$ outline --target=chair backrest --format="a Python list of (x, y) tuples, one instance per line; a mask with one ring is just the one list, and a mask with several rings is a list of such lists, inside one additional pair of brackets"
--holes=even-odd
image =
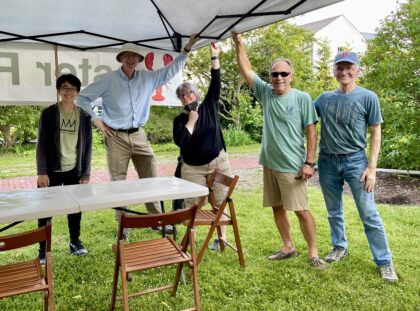
[(189, 227), (193, 227), (196, 213), (197, 209), (197, 205), (193, 206), (193, 207), (175, 211), (166, 213), (147, 215), (134, 215), (124, 214), (121, 216), (119, 232), (119, 239), (122, 238), (124, 228), (143, 228), (156, 227), (168, 225), (174, 225), (185, 221), (190, 220), (190, 224)]
[(8, 236), (0, 237), (0, 252), (5, 251), (11, 250), (24, 247), (38, 243), (42, 241), (46, 241), (46, 251), (49, 252), (51, 251), (51, 224), (29, 231)]
[(208, 186), (210, 190), (209, 195), (209, 202), (212, 206), (214, 209), (215, 205), (215, 201), (216, 202), (214, 193), (212, 189), (216, 183), (222, 184), (224, 186), (228, 188), (225, 199), (221, 206), (219, 207), (224, 207), (225, 205), (231, 201), (231, 196), (234, 190), (239, 179), (239, 176), (235, 175), (234, 177), (230, 177), (221, 173), (216, 170), (215, 170), (208, 181)]

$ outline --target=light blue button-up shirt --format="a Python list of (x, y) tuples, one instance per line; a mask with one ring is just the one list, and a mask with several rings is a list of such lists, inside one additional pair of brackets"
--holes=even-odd
[(155, 71), (140, 70), (135, 72), (131, 80), (125, 75), (121, 68), (108, 74), (89, 85), (81, 92), (75, 104), (91, 115), (92, 119), (98, 118), (92, 108), (91, 103), (98, 98), (102, 97), (102, 112), (101, 117), (102, 121), (110, 127), (116, 129), (127, 129), (142, 126), (148, 121), (151, 103), (151, 97), (154, 90), (158, 87), (164, 84), (174, 77), (183, 67), (187, 59), (187, 55), (180, 53), (171, 64)]

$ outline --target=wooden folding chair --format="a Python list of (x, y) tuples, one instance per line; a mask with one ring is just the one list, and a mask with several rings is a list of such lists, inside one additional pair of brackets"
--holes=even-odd
[(53, 288), (52, 279), (51, 254), (51, 224), (37, 229), (18, 234), (8, 236), (0, 237), (0, 252), (2, 252), (24, 247), (38, 243), (42, 241), (46, 241), (46, 256), (45, 273), (40, 264), (38, 257), (30, 261), (13, 263), (8, 265), (0, 266), (0, 299), (17, 295), (39, 291), (43, 292), (44, 304), (44, 310), (54, 310)]
[[(191, 268), (193, 279), (193, 286), (195, 307), (187, 310), (200, 310), (200, 306), (197, 269), (195, 238), (195, 233), (193, 227), (197, 206), (168, 213), (149, 215), (131, 215), (123, 214), (120, 220), (120, 224), (118, 236), (119, 242), (113, 246), (116, 257), (113, 286), (111, 310), (114, 310), (117, 299), (122, 301), (124, 310), (128, 310), (128, 299), (134, 297), (168, 289), (172, 289), (172, 296), (176, 295), (183, 267), (185, 263)], [(132, 273), (134, 272), (177, 264), (175, 279), (173, 284), (168, 285), (145, 290), (130, 294), (128, 294), (128, 286), (127, 282), (132, 280)], [(125, 243), (123, 239), (123, 230), (126, 228), (144, 228), (178, 224), (188, 220), (190, 223), (180, 244), (178, 244), (171, 236), (165, 236), (161, 238), (131, 243)], [(121, 272), (122, 290), (122, 296), (117, 298), (118, 277)], [(186, 252), (190, 247), (190, 254)]]
[[(205, 196), (200, 200), (195, 221), (195, 226), (210, 226), (209, 231), (204, 241), (197, 258), (198, 265), (201, 261), (204, 253), (207, 248), (215, 230), (217, 231), (218, 238), (220, 242), (220, 248), (223, 253), (226, 245), (233, 249), (238, 254), (240, 266), (245, 269), (245, 264), (241, 245), (240, 238), (233, 201), (231, 197), (235, 187), (239, 179), (239, 175), (232, 178), (215, 170), (208, 181), (209, 192), (208, 199), (211, 209), (202, 209), (205, 200)], [(234, 234), (236, 247), (235, 247), (222, 238), (220, 226), (222, 225), (232, 226)], [(212, 190), (216, 184), (220, 184), (228, 188), (226, 195), (221, 205), (217, 206), (214, 192)], [(229, 213), (225, 213), (226, 206), (228, 206)], [(224, 214), (225, 219), (221, 219)]]

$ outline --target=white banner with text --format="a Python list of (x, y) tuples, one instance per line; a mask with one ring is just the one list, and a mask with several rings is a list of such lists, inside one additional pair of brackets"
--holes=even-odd
[[(49, 105), (57, 101), (57, 93), (55, 87), (56, 73), (57, 69), (58, 76), (65, 73), (75, 74), (82, 82), (82, 89), (104, 74), (120, 68), (120, 64), (115, 59), (118, 49), (113, 48), (99, 49), (88, 51), (81, 51), (58, 47), (57, 52), (57, 59), (58, 69), (56, 65), (56, 58), (53, 46), (45, 44), (29, 43), (2, 43), (0, 47), (0, 105)], [(182, 83), (182, 71), (166, 84), (156, 89), (150, 99), (152, 105), (171, 106), (179, 106), (180, 102), (176, 97), (175, 91), (178, 85)], [(140, 48), (146, 59), (138, 65), (138, 70), (152, 71), (170, 64), (178, 54), (173, 52)], [(94, 105), (100, 105), (101, 99), (95, 101)]]

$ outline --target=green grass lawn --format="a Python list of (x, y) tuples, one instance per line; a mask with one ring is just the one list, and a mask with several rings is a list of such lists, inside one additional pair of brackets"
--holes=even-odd
[[(320, 271), (310, 268), (306, 256), (306, 245), (300, 232), (296, 217), (291, 214), (292, 236), (300, 255), (290, 260), (271, 262), (265, 258), (280, 247), (280, 241), (273, 219), (271, 209), (262, 207), (262, 188), (240, 189), (234, 196), (245, 259), (246, 269), (240, 269), (236, 254), (228, 248), (224, 253), (207, 251), (199, 268), (199, 281), (202, 310), (420, 310), (420, 271), (419, 266), (420, 242), (420, 206), (394, 206), (380, 205), (379, 209), (384, 221), (400, 282), (395, 285), (383, 282), (376, 271), (362, 226), (351, 198), (346, 197), (345, 206), (349, 247), (349, 256), (339, 263), (330, 265), (328, 270)], [(112, 209), (105, 211), (84, 213), (82, 221), (82, 239), (90, 254), (81, 258), (71, 256), (68, 252), (68, 233), (66, 217), (56, 217), (53, 221), (53, 266), (56, 310), (109, 310), (114, 260), (111, 246), (114, 242), (116, 226)], [(130, 310), (178, 310), (192, 306), (192, 292), (191, 281), (185, 286), (181, 285), (176, 298), (171, 298), (168, 291), (130, 299)], [(310, 205), (317, 222), (319, 251), (323, 256), (330, 250), (329, 231), (322, 195), (317, 188), (309, 188)], [(0, 310), (41, 310), (42, 299), (39, 293), (0, 300)], [(152, 286), (156, 280), (162, 285), (171, 282), (175, 269), (167, 268), (136, 275), (130, 285)], [(38, 251), (34, 248), (26, 251), (0, 254), (0, 264), (19, 258), (35, 256)], [(136, 230), (129, 239), (157, 237), (150, 230)], [(29, 221), (9, 230), (7, 234), (35, 227), (35, 221)], [(198, 227), (199, 244), (203, 240), (206, 228)], [(232, 231), (228, 238), (233, 242)], [(117, 310), (123, 310), (119, 303)]]

